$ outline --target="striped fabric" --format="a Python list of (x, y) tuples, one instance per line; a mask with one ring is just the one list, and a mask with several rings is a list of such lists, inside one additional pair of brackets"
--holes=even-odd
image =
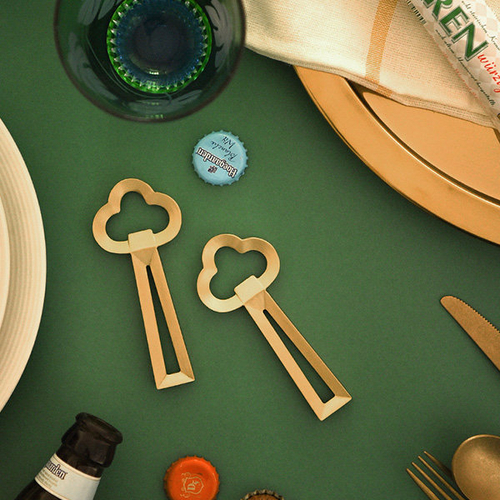
[[(487, 125), (491, 122), (479, 105), (409, 7), (406, 0), (244, 0), (247, 16), (247, 46), (259, 54), (291, 64), (337, 74), (372, 89), (401, 103), (433, 110)], [(498, 16), (500, 12), (500, 0), (486, 0)]]

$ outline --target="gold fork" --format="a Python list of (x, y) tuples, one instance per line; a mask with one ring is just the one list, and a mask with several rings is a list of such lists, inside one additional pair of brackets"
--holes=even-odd
[[(429, 453), (424, 451), (427, 461), (419, 455), (418, 459), (424, 467), (422, 467), (413, 461), (411, 465), (418, 472), (419, 476), (409, 468), (406, 469), (409, 475), (427, 496), (432, 500), (468, 500), (459, 492), (457, 487), (452, 485), (451, 482), (454, 483), (452, 474), (449, 468)], [(443, 475), (449, 477), (448, 481)]]

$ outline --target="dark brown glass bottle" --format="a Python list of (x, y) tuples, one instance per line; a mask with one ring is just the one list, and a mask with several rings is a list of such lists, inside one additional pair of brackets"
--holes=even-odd
[(63, 436), (61, 446), (32, 482), (17, 496), (15, 500), (57, 500), (61, 498), (68, 498), (68, 500), (92, 500), (103, 472), (112, 462), (116, 447), (123, 440), (122, 435), (119, 431), (99, 418), (86, 413), (81, 413), (76, 416), (76, 422)]

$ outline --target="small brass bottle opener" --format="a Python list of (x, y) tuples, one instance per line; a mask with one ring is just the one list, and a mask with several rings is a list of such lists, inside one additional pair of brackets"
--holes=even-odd
[[(174, 200), (165, 194), (156, 192), (146, 183), (138, 179), (125, 179), (114, 186), (110, 193), (108, 203), (97, 212), (93, 222), (93, 232), (95, 240), (105, 250), (112, 253), (131, 255), (143, 317), (155, 381), (157, 390), (194, 381), (194, 375), (179, 324), (158, 251), (158, 247), (171, 241), (179, 232), (182, 220), (180, 208)], [(109, 219), (120, 211), (122, 197), (129, 192), (135, 192), (141, 195), (148, 205), (158, 205), (167, 211), (169, 218), (168, 226), (156, 234), (149, 229), (129, 234), (127, 241), (115, 241), (107, 235), (106, 226)], [(165, 317), (180, 371), (173, 373), (167, 373), (153, 302), (147, 269), (149, 266)]]
[[(203, 268), (198, 277), (197, 287), (199, 296), (204, 304), (211, 309), (218, 312), (230, 312), (244, 305), (303, 395), (319, 419), (323, 420), (346, 404), (352, 399), (350, 395), (284, 313), (266, 290), (278, 275), (280, 264), (278, 255), (273, 246), (263, 239), (255, 238), (242, 239), (232, 234), (221, 234), (209, 240), (204, 249), (202, 256)], [(241, 253), (257, 251), (265, 256), (268, 265), (260, 277), (251, 276), (236, 287), (234, 296), (226, 299), (220, 299), (211, 294), (210, 283), (218, 270), (215, 263), (215, 252), (224, 247), (230, 247)], [(327, 401), (323, 402), (267, 318), (264, 311), (267, 311), (333, 393), (333, 397)]]

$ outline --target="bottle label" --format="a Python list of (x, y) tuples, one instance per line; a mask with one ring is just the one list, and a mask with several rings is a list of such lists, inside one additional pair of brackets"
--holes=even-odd
[(72, 467), (63, 461), (56, 455), (56, 454), (55, 453), (35, 478), (35, 481), (44, 489), (56, 497), (62, 500), (91, 500), (93, 499), (99, 483), (100, 478), (96, 478), (83, 473)]
[(449, 60), (456, 73), (463, 79), (471, 91), (491, 115), (494, 126), (500, 128), (500, 41), (498, 37), (500, 22), (485, 0), (405, 0)]

